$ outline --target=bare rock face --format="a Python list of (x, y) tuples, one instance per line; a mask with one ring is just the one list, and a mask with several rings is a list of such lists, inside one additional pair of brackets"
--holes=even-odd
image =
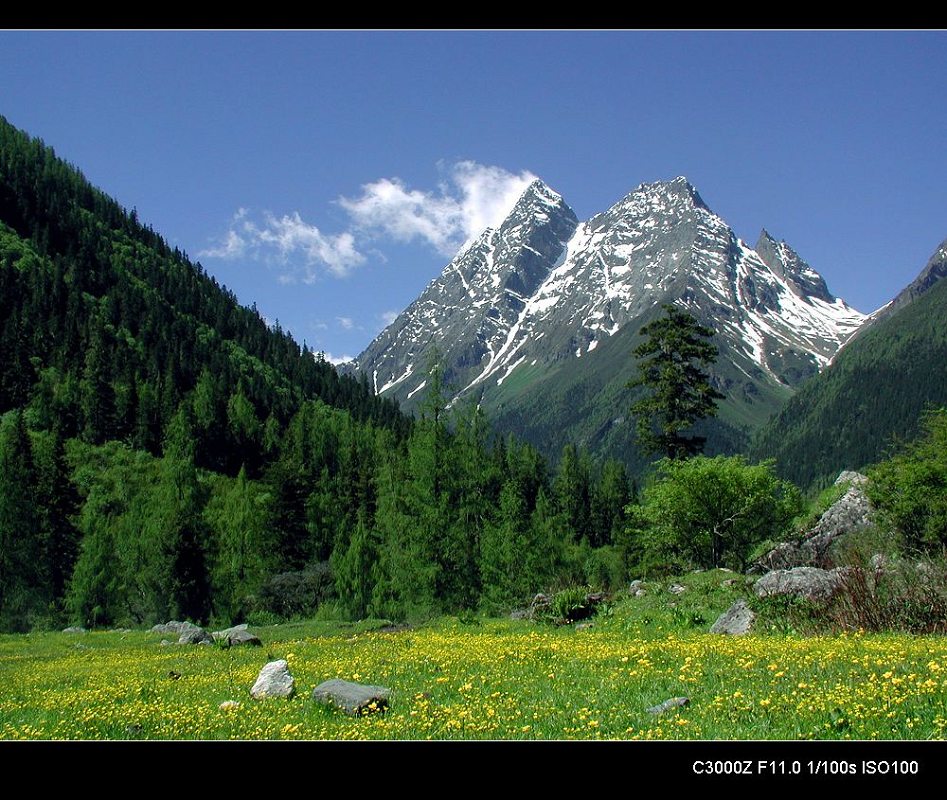
[(743, 635), (749, 632), (756, 618), (756, 614), (748, 607), (745, 600), (739, 599), (729, 609), (720, 616), (710, 629), (711, 633), (730, 635)]
[(288, 663), (284, 658), (266, 664), (261, 670), (256, 681), (250, 691), (251, 696), (257, 699), (272, 697), (292, 697), (295, 691), (295, 680), (288, 670)]
[(785, 595), (799, 597), (815, 602), (824, 602), (831, 598), (840, 587), (846, 568), (827, 570), (811, 567), (797, 567), (792, 569), (771, 571), (758, 580), (755, 585), (756, 594), (761, 598), (765, 597)]
[(839, 538), (872, 525), (872, 510), (864, 489), (867, 479), (864, 475), (850, 471), (842, 471), (834, 485), (849, 483), (849, 487), (843, 496), (825, 511), (813, 527), (807, 531), (800, 543), (784, 542), (777, 545), (753, 565), (751, 572), (765, 572), (769, 570), (783, 570), (801, 566), (824, 566), (829, 548)]

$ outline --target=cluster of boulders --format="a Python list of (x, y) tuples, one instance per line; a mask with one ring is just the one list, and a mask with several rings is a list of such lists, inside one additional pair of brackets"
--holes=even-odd
[[(801, 598), (814, 603), (827, 603), (841, 588), (849, 569), (845, 567), (830, 568), (829, 550), (840, 538), (866, 528), (873, 523), (872, 509), (864, 490), (867, 478), (856, 472), (844, 471), (839, 476), (834, 485), (848, 484), (848, 488), (839, 500), (830, 506), (798, 542), (786, 542), (779, 544), (755, 562), (749, 572), (764, 573), (754, 584), (754, 591), (759, 598), (782, 596)], [(711, 632), (738, 635), (749, 632), (756, 617), (744, 600), (738, 600), (712, 625)], [(877, 569), (883, 564), (883, 557), (877, 556), (871, 564)]]
[[(339, 679), (333, 679), (321, 683), (313, 689), (312, 698), (316, 702), (333, 706), (351, 716), (358, 716), (387, 710), (392, 691), (387, 687), (363, 684)], [(295, 679), (289, 671), (288, 663), (284, 658), (266, 664), (261, 670), (256, 681), (250, 691), (251, 696), (257, 699), (277, 697), (290, 698), (295, 694)]]
[[(261, 646), (262, 642), (257, 635), (249, 632), (246, 623), (218, 631), (210, 632), (199, 626), (187, 621), (172, 620), (166, 623), (156, 625), (149, 629), (151, 633), (177, 636), (177, 644), (211, 645), (217, 642), (224, 646)], [(160, 643), (165, 646), (172, 644), (171, 640), (165, 639)]]
[[(583, 601), (567, 611), (563, 619), (557, 620), (561, 624), (567, 624), (588, 618), (594, 615), (600, 605), (606, 601), (607, 595), (603, 592), (590, 592), (585, 594)], [(553, 599), (549, 594), (537, 593), (527, 608), (514, 610), (509, 617), (514, 620), (533, 620), (550, 616)]]

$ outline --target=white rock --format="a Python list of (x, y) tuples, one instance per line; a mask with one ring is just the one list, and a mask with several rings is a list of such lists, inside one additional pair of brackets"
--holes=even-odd
[(266, 664), (261, 670), (257, 679), (250, 691), (251, 696), (257, 699), (268, 697), (291, 697), (295, 691), (295, 680), (288, 670), (288, 663), (284, 658)]

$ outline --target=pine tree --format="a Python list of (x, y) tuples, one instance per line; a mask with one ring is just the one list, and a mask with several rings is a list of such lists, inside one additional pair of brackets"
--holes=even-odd
[(100, 323), (94, 320), (90, 346), (86, 355), (81, 388), (81, 407), (84, 420), (83, 438), (89, 443), (99, 444), (110, 438), (113, 431), (115, 408), (114, 390), (109, 382), (109, 364), (104, 332)]
[(612, 544), (624, 526), (625, 508), (632, 500), (632, 494), (625, 466), (617, 460), (610, 459), (605, 462), (600, 479), (592, 494), (592, 535), (589, 543), (595, 547)]
[(218, 555), (214, 570), (215, 606), (219, 613), (233, 620), (242, 615), (246, 598), (259, 588), (275, 561), (274, 544), (272, 540), (269, 514), (270, 494), (261, 491), (248, 480), (245, 469), (241, 469), (233, 483), (220, 499), (214, 525), (218, 539)]
[(6, 421), (0, 434), (0, 630), (29, 630), (28, 614), (41, 603), (43, 593), (41, 567), (42, 560), (41, 523), (35, 504), (36, 475), (31, 444), (22, 413), (17, 411)]
[(164, 561), (163, 568), (169, 616), (206, 622), (210, 611), (210, 581), (206, 548), (209, 534), (202, 516), (204, 493), (198, 481), (194, 460), (193, 422), (187, 403), (182, 403), (169, 428), (162, 467), (161, 496), (163, 511), (160, 516), (161, 553)]
[[(644, 387), (650, 392), (632, 405), (631, 412), (636, 418), (638, 444), (649, 453), (662, 453), (671, 459), (685, 458), (702, 452), (706, 437), (682, 433), (698, 421), (716, 414), (716, 401), (725, 397), (711, 385), (709, 375), (702, 368), (716, 362), (717, 349), (709, 340), (714, 334), (713, 329), (702, 326), (691, 314), (667, 303), (663, 308), (664, 316), (644, 326), (639, 333), (648, 338), (633, 351), (639, 362), (639, 376), (627, 384), (629, 388)], [(653, 429), (656, 421), (659, 430)]]
[(348, 547), (343, 554), (337, 550), (333, 555), (333, 564), (337, 589), (340, 597), (354, 619), (362, 619), (368, 614), (379, 572), (379, 552), (380, 544), (377, 533), (366, 520), (363, 514), (359, 512)]
[(586, 453), (580, 455), (574, 444), (569, 444), (564, 447), (553, 488), (559, 511), (563, 514), (565, 523), (571, 531), (573, 539), (578, 542), (581, 538), (593, 539), (591, 528), (591, 483), (589, 459)]
[(54, 601), (59, 605), (65, 594), (66, 588), (78, 555), (80, 535), (71, 520), (79, 505), (78, 494), (70, 479), (65, 457), (63, 437), (57, 424), (53, 429), (45, 457), (37, 463), (37, 492), (36, 497), (42, 530), (42, 558), (43, 578)]

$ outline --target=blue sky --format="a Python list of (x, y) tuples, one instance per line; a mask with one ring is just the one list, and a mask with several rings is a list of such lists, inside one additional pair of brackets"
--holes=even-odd
[(185, 250), (246, 303), (332, 357), (355, 355), (442, 270), (453, 248), (503, 210), (504, 203), (534, 174), (558, 190), (582, 220), (610, 206), (640, 183), (686, 175), (713, 209), (753, 245), (761, 227), (786, 240), (825, 277), (832, 291), (866, 313), (881, 305), (912, 280), (947, 233), (943, 194), (947, 183), (947, 33), (933, 32), (16, 32), (0, 32), (0, 115), (44, 141), (171, 242)]

